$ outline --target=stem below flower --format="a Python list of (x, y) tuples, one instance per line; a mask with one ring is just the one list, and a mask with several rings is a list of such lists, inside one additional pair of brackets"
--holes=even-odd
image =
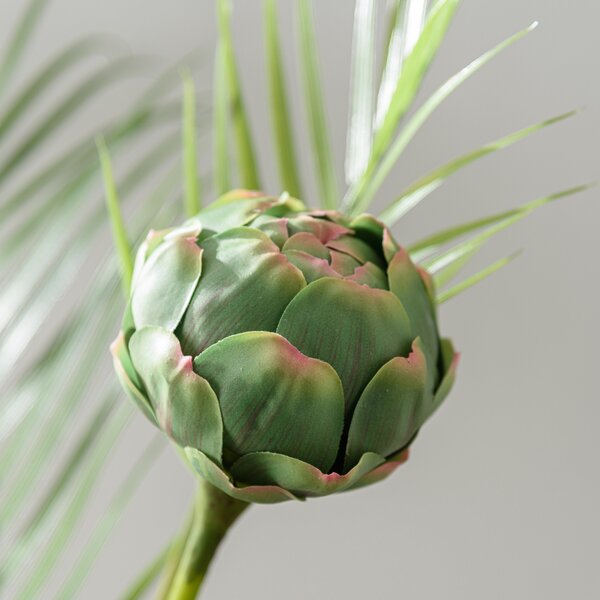
[(194, 513), (187, 539), (168, 591), (164, 600), (194, 600), (197, 596), (205, 577), (207, 571), (218, 546), (230, 527), (249, 504), (232, 498), (205, 481), (200, 479), (194, 505)]

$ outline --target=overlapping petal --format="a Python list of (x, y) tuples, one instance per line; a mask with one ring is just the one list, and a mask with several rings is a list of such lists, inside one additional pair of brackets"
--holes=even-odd
[(162, 243), (150, 256), (142, 268), (132, 292), (131, 303), (131, 311), (136, 328), (147, 326), (159, 326), (171, 331), (175, 329), (183, 316), (200, 278), (202, 267), (202, 250), (196, 243), (195, 237), (176, 237)]
[(354, 411), (350, 426), (346, 451), (345, 468), (349, 468), (356, 464), (365, 452), (375, 452), (384, 456), (393, 454), (408, 444), (422, 423), (431, 403), (432, 394), (427, 388), (427, 363), (418, 337), (408, 358), (395, 357), (382, 366), (363, 391)]
[(190, 302), (177, 333), (185, 353), (196, 356), (211, 345), (228, 336), (247, 331), (274, 331), (281, 315), (288, 304), (306, 284), (301, 271), (291, 264), (274, 243), (261, 231), (246, 227), (238, 227), (203, 241), (203, 273), (199, 284)]
[(395, 356), (407, 356), (414, 338), (405, 310), (397, 297), (390, 292), (371, 288), (343, 279), (323, 278), (311, 283), (294, 298), (285, 310), (276, 330), (304, 354), (326, 362), (334, 367), (343, 384), (347, 416), (351, 412), (362, 390), (383, 364)]
[(156, 327), (144, 327), (133, 334), (129, 343), (130, 356), (135, 369), (139, 374), (147, 392), (159, 425), (172, 439), (182, 446), (190, 446), (201, 450), (217, 462), (221, 462), (222, 450), (223, 428), (218, 399), (208, 382), (194, 372), (191, 357), (183, 355), (179, 342), (174, 334), (162, 328)]
[(195, 371), (210, 383), (218, 397), (223, 420), (225, 446), (233, 456), (242, 456), (249, 453), (267, 451), (280, 453), (303, 460), (326, 471), (332, 466), (337, 454), (343, 426), (344, 406), (342, 386), (336, 373), (330, 365), (303, 354), (280, 335), (266, 332), (249, 332), (228, 337), (205, 351), (194, 360)]

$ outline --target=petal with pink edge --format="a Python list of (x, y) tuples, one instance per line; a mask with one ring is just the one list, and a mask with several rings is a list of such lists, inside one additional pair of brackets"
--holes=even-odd
[(453, 386), (460, 357), (460, 353), (456, 353), (450, 340), (448, 339), (441, 339), (441, 351), (444, 374), (440, 384), (435, 393), (431, 409), (428, 416), (434, 413), (446, 398), (450, 392)]
[(396, 469), (407, 461), (409, 457), (409, 450), (408, 448), (387, 459), (385, 462), (368, 473), (347, 489), (346, 491), (354, 490), (383, 481), (385, 479), (391, 475)]
[(253, 485), (236, 487), (224, 471), (204, 454), (198, 450), (189, 447), (185, 449), (186, 457), (193, 470), (200, 476), (219, 489), (230, 496), (242, 501), (263, 504), (269, 504), (278, 503), (290, 500), (302, 500), (290, 492), (275, 485)]
[(143, 385), (133, 366), (130, 356), (125, 343), (124, 335), (121, 331), (118, 336), (112, 344), (110, 348), (116, 373), (127, 395), (153, 424), (158, 425), (152, 406), (150, 402), (142, 390)]
[(199, 281), (202, 267), (202, 251), (197, 244), (195, 237), (179, 237), (165, 242), (156, 249), (143, 266), (132, 292), (131, 309), (134, 322), (138, 329), (147, 326), (157, 326), (172, 331), (176, 328), (184, 313)]
[(432, 395), (427, 389), (427, 363), (418, 337), (408, 357), (395, 357), (382, 366), (363, 391), (354, 411), (349, 430), (344, 469), (349, 469), (357, 463), (365, 452), (374, 452), (384, 456), (390, 455), (407, 445), (421, 425), (431, 403)]
[(294, 298), (285, 310), (276, 330), (303, 353), (326, 362), (334, 367), (343, 384), (347, 415), (351, 414), (353, 408), (362, 390), (383, 364), (394, 357), (408, 355), (414, 337), (405, 311), (400, 301), (391, 292), (371, 288), (343, 279), (323, 278), (311, 283)]
[(236, 457), (253, 452), (269, 451), (293, 456), (327, 470), (332, 466), (337, 455), (343, 427), (344, 407), (342, 385), (334, 369), (326, 363), (303, 354), (280, 335), (267, 332), (248, 332), (228, 337), (207, 349), (194, 360), (195, 371), (208, 381), (218, 396), (224, 427), (224, 445), (228, 453)]
[(332, 473), (328, 474), (307, 463), (285, 455), (264, 452), (245, 455), (233, 464), (230, 471), (235, 480), (240, 482), (264, 485), (275, 485), (290, 491), (296, 495), (309, 497), (314, 496), (323, 496), (343, 491), (357, 482), (368, 473), (385, 462), (383, 457), (374, 453), (365, 453), (355, 467), (345, 474)]
[(191, 446), (199, 449), (220, 463), (222, 452), (223, 426), (217, 398), (209, 383), (193, 371), (191, 357), (183, 355), (179, 342), (171, 332), (157, 327), (144, 327), (133, 334), (129, 343), (130, 353), (133, 365), (143, 381), (160, 427), (176, 442), (182, 447)]
[(178, 330), (178, 335), (185, 353), (196, 356), (213, 344), (229, 336), (248, 331), (274, 331), (283, 311), (292, 299), (307, 284), (301, 271), (289, 262), (276, 245), (262, 231), (248, 227), (237, 227), (203, 241), (203, 273)]

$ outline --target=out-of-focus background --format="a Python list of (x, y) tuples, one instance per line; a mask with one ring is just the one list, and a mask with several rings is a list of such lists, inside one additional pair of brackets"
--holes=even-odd
[[(481, 265), (514, 249), (526, 250), (515, 263), (441, 309), (441, 327), (462, 352), (458, 382), (448, 401), (415, 441), (410, 462), (384, 483), (353, 493), (302, 503), (252, 508), (233, 529), (213, 566), (202, 597), (212, 600), (255, 599), (446, 599), (467, 600), (599, 598), (600, 482), (598, 428), (600, 421), (599, 336), (597, 239), (600, 208), (597, 189), (546, 207), (499, 237), (482, 254)], [(591, 0), (573, 2), (465, 0), (426, 80), (421, 99), (483, 51), (536, 19), (542, 23), (538, 30), (500, 56), (457, 91), (427, 123), (380, 195), (380, 202), (393, 197), (408, 182), (448, 159), (524, 126), (577, 107), (588, 107), (580, 115), (460, 172), (405, 219), (395, 232), (402, 243), (441, 227), (505, 209), (564, 188), (599, 178), (597, 138), (600, 132), (600, 51), (597, 34), (600, 4)], [(199, 47), (201, 67), (196, 70), (200, 102), (210, 106), (215, 25), (214, 4), (207, 0), (53, 0), (16, 77), (23, 82), (56, 49), (90, 31), (115, 33), (135, 52), (157, 55), (167, 64)], [(141, 486), (79, 596), (88, 600), (115, 598), (183, 522), (194, 484), (173, 452), (164, 451)], [(238, 59), (268, 191), (276, 193), (276, 170), (271, 155), (261, 2), (235, 0), (233, 22)], [(315, 6), (329, 121), (341, 179), (346, 123), (353, 2), (330, 0)], [(292, 0), (279, 1), (282, 38), (304, 168), (312, 168), (299, 88)], [(122, 456), (138, 451), (154, 431), (140, 415), (111, 458), (84, 522), (91, 528), (103, 501), (124, 473)], [(126, 84), (83, 111), (65, 131), (64, 144), (129, 100), (148, 83), (141, 79)], [(0, 0), (0, 40), (9, 35), (22, 7), (21, 2)], [(78, 537), (56, 570), (56, 583), (68, 571), (78, 553)], [(210, 168), (210, 146), (200, 142), (201, 170)], [(43, 150), (48, 156), (59, 151), (54, 145)]]

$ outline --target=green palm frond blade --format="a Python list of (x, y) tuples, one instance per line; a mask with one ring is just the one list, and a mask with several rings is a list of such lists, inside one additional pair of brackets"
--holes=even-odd
[(346, 181), (350, 184), (359, 179), (366, 169), (369, 162), (371, 152), (373, 119), (373, 81), (375, 65), (375, 42), (376, 4), (374, 0), (357, 0), (355, 10), (351, 74), (351, 91), (345, 165)]
[(191, 217), (197, 214), (201, 207), (201, 191), (198, 170), (196, 115), (196, 91), (193, 79), (188, 69), (183, 69), (181, 74), (183, 83), (183, 113), (182, 132), (184, 157), (183, 162), (183, 171), (185, 188), (184, 201), (186, 214)]
[(128, 76), (143, 69), (147, 69), (152, 63), (148, 59), (133, 57), (126, 57), (115, 61), (90, 76), (57, 105), (9, 155), (0, 166), (0, 185), (10, 176), (13, 175), (15, 171), (58, 127), (69, 119), (100, 91)]
[(120, 266), (122, 286), (125, 297), (128, 298), (131, 285), (131, 281), (133, 272), (133, 254), (124, 223), (114, 178), (111, 158), (105, 142), (103, 138), (98, 138), (97, 143), (103, 176), (107, 208), (112, 228), (113, 236)]
[(225, 56), (222, 40), (217, 45), (214, 70), (214, 96), (213, 139), (213, 154), (214, 158), (213, 165), (215, 190), (217, 196), (221, 196), (231, 189), (231, 178), (229, 166), (228, 133), (228, 114), (227, 66), (225, 62)]
[(322, 206), (329, 209), (336, 208), (339, 197), (334, 165), (325, 112), (323, 93), (320, 76), (312, 4), (311, 0), (298, 0), (298, 17), (300, 56), (302, 71), (304, 92), (313, 149), (318, 185)]
[(404, 62), (383, 121), (376, 132), (373, 144), (373, 161), (378, 161), (386, 151), (390, 144), (400, 121), (412, 103), (421, 85), (422, 79), (438, 51), (458, 6), (460, 0), (440, 0), (433, 8), (415, 45)]
[(520, 251), (499, 260), (490, 265), (447, 290), (442, 292), (437, 296), (436, 300), (438, 304), (442, 304), (462, 293), (495, 273), (502, 268), (510, 263), (522, 253)]
[[(35, 569), (27, 569), (29, 575), (21, 589), (15, 596), (15, 600), (29, 600), (39, 593), (51, 573), (74, 529), (97, 483), (108, 456), (113, 449), (116, 441), (132, 415), (131, 407), (122, 404), (109, 421), (105, 432), (97, 441), (81, 473), (82, 477), (78, 478), (71, 491), (70, 498), (65, 502), (61, 512), (51, 529), (52, 533), (41, 555), (35, 561)], [(32, 555), (25, 548), (22, 552), (18, 551), (12, 554), (7, 562), (8, 572), (12, 571), (22, 555), (27, 562), (32, 559)]]
[(120, 598), (120, 600), (138, 600), (143, 597), (161, 572), (171, 552), (173, 544), (178, 542), (169, 541), (169, 542), (148, 565)]
[(576, 114), (577, 110), (568, 112), (546, 120), (540, 123), (524, 128), (485, 145), (480, 148), (465, 154), (436, 169), (413, 183), (395, 200), (391, 203), (380, 213), (379, 218), (390, 227), (422, 201), (426, 197), (438, 188), (453, 174), (474, 162), (500, 150), (504, 149), (551, 125), (558, 123)]
[(15, 69), (26, 47), (35, 27), (38, 23), (43, 11), (49, 0), (31, 0), (28, 4), (11, 40), (6, 51), (0, 62), (0, 97), (6, 89), (7, 84)]
[(377, 103), (374, 124), (376, 128), (380, 128), (388, 112), (394, 93), (396, 89), (404, 61), (410, 53), (423, 29), (427, 13), (428, 0), (415, 1), (409, 0), (392, 0), (389, 12), (384, 48), (385, 56), (377, 98)]
[(254, 147), (244, 102), (239, 75), (236, 63), (231, 28), (231, 6), (229, 0), (217, 0), (218, 23), (219, 37), (224, 63), (226, 68), (227, 86), (232, 123), (232, 127), (236, 140), (236, 146), (238, 154), (238, 166), (242, 185), (247, 188), (257, 190), (261, 187)]
[[(499, 230), (493, 230), (493, 232), (499, 231), (513, 223), (513, 219), (519, 220), (527, 216), (536, 209), (552, 202), (590, 189), (594, 184), (586, 184), (564, 190), (554, 194), (528, 202), (516, 208), (445, 229), (419, 241), (408, 248), (414, 260), (420, 260), (420, 255), (437, 251), (442, 246), (474, 231), (491, 226), (500, 226)], [(490, 237), (489, 230), (483, 233), (484, 238)]]
[(389, 147), (378, 165), (373, 165), (349, 192), (346, 202), (352, 213), (360, 213), (368, 207), (379, 188), (394, 167), (403, 152), (429, 117), (443, 102), (446, 98), (475, 73), (500, 53), (532, 31), (538, 25), (534, 22), (532, 25), (505, 40), (472, 62), (449, 79), (430, 96), (408, 121), (397, 137)]
[(271, 114), (280, 178), (284, 190), (288, 191), (292, 196), (299, 198), (303, 197), (294, 137), (287, 92), (279, 33), (276, 0), (265, 0), (264, 7), (265, 33), (267, 72), (268, 72), (271, 108)]
[[(85, 581), (106, 541), (118, 523), (123, 513), (129, 504), (139, 485), (150, 469), (154, 465), (160, 451), (165, 447), (163, 438), (156, 437), (144, 449), (141, 455), (132, 467), (89, 537), (68, 577), (53, 600), (75, 600), (80, 589)], [(153, 563), (160, 567), (166, 553), (163, 552), (157, 561)]]
[(3, 112), (0, 116), (0, 139), (4, 137), (33, 104), (38, 100), (42, 98), (45, 91), (70, 69), (91, 56), (98, 54), (107, 54), (111, 52), (115, 41), (107, 36), (97, 35), (87, 37), (72, 44), (56, 56), (35, 75), (30, 82)]

